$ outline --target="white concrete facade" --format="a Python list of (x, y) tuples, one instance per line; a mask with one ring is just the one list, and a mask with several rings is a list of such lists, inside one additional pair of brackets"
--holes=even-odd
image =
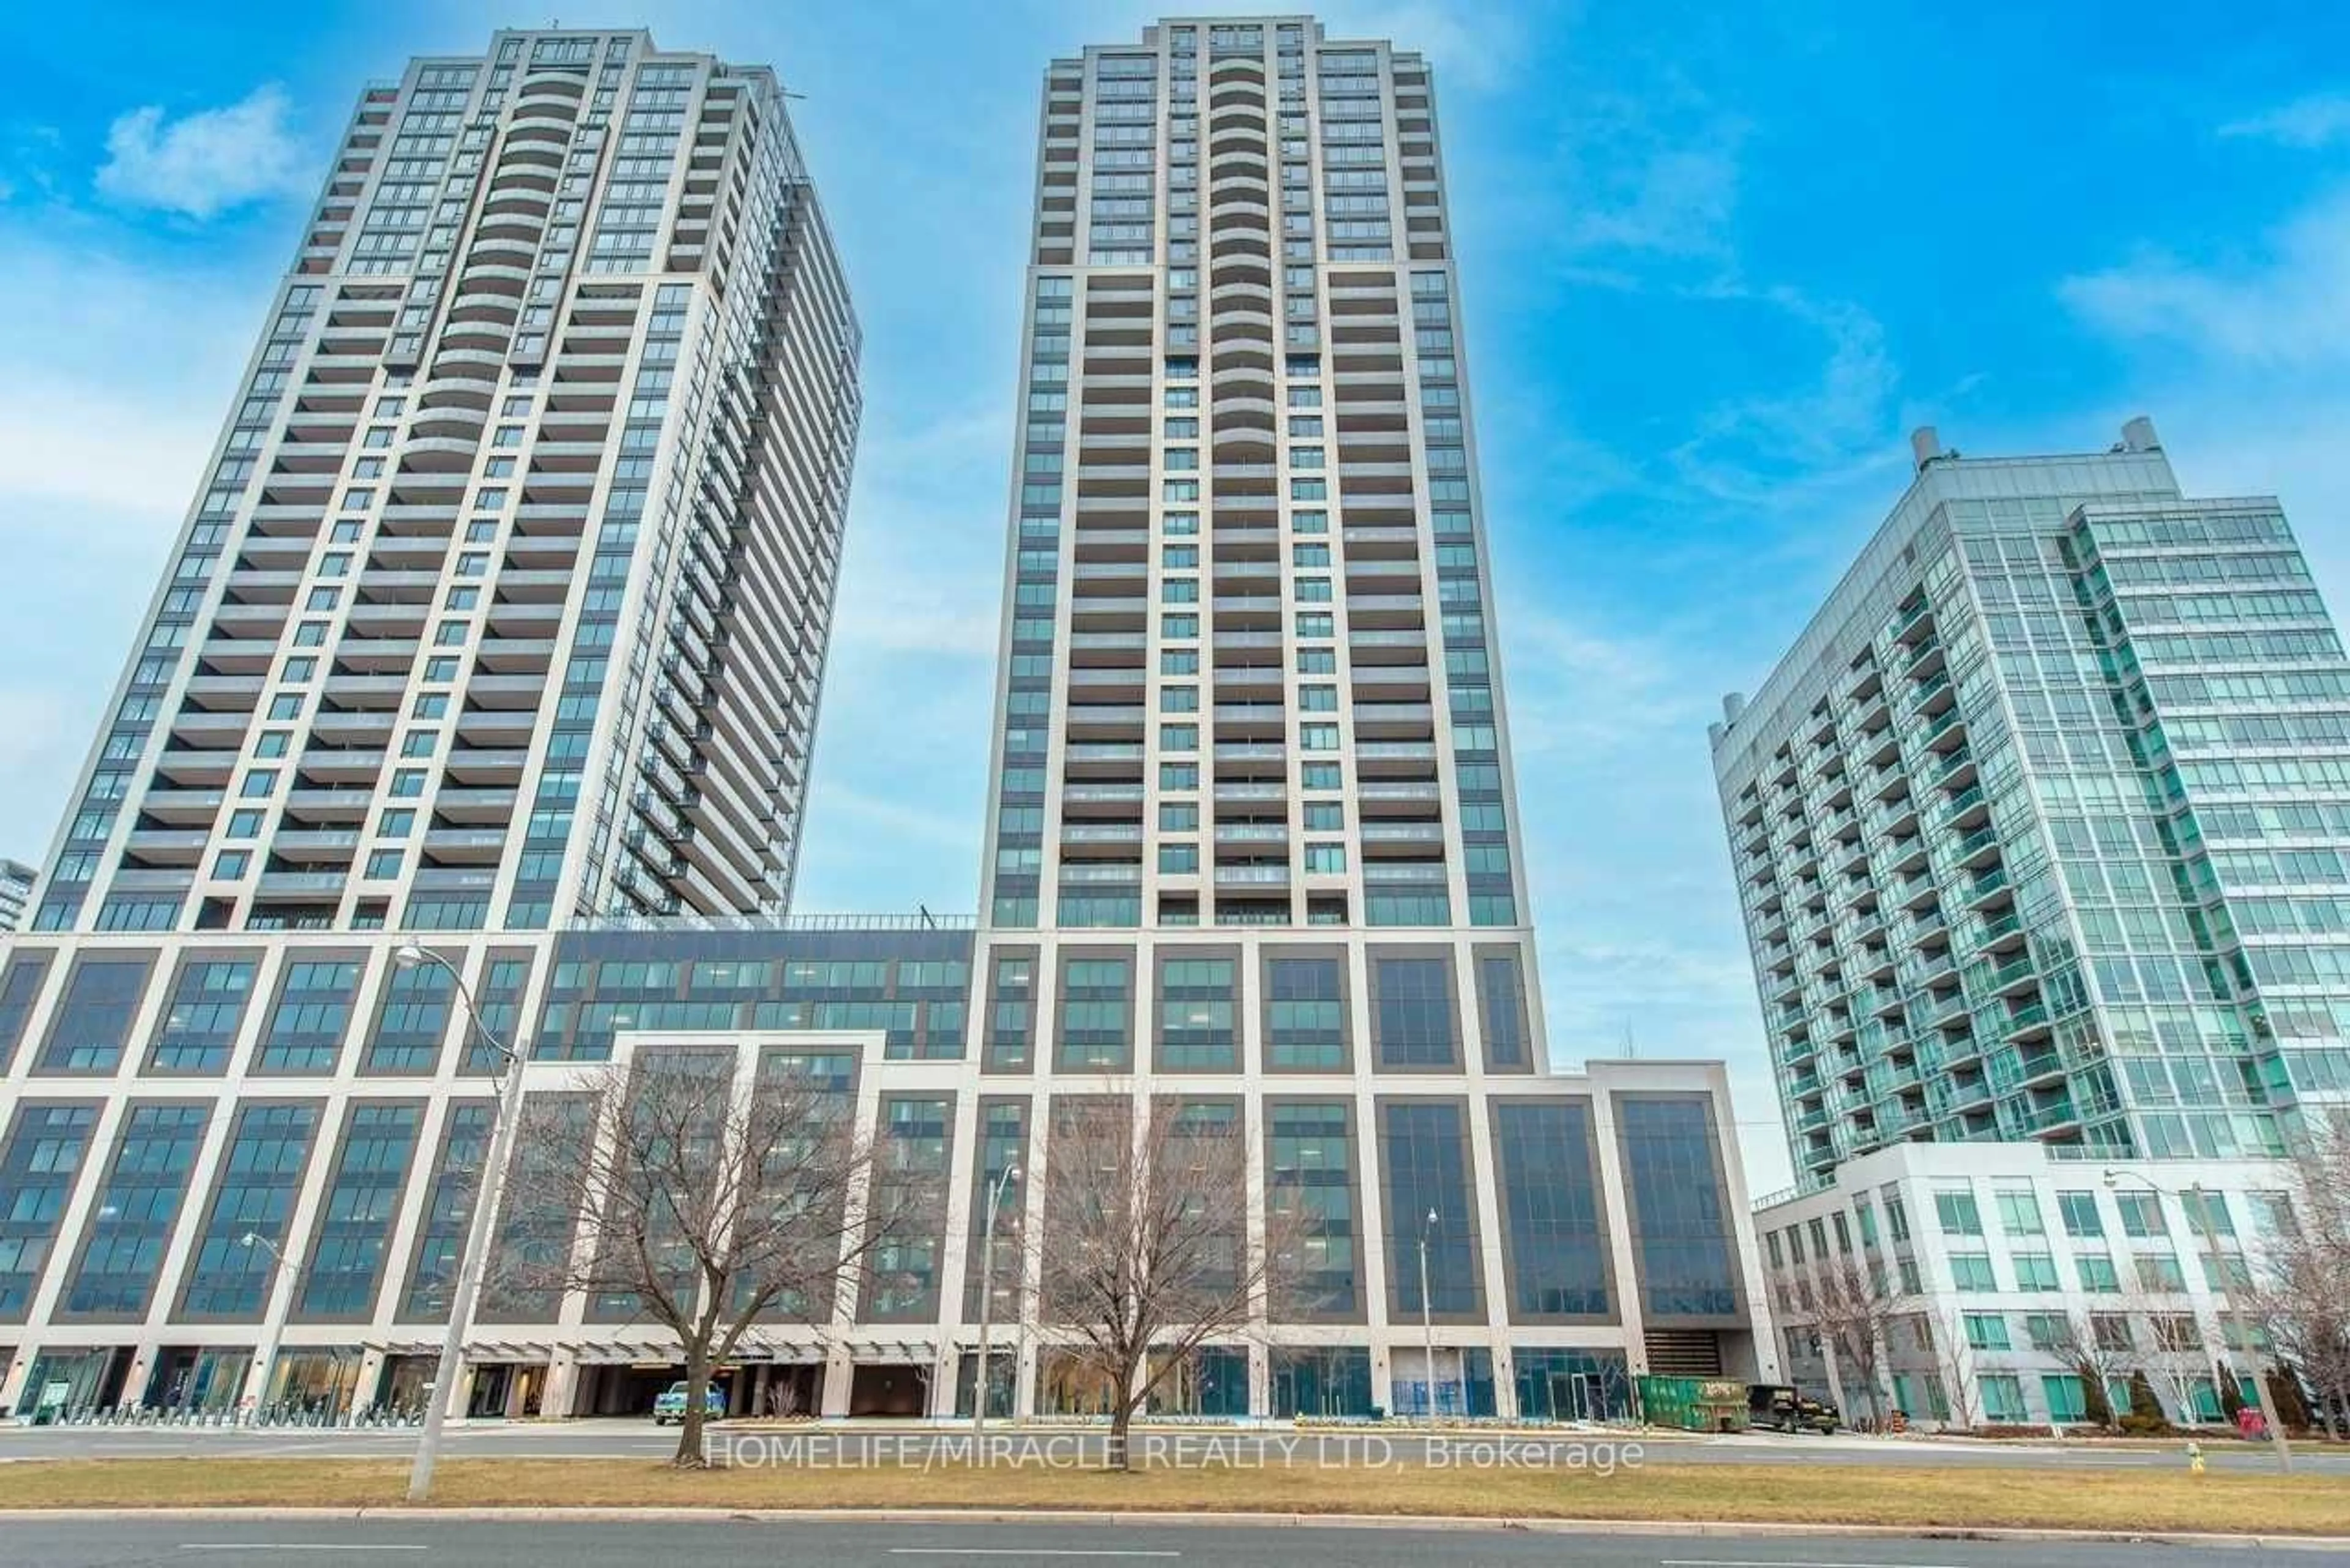
[[(1240, 987), (1232, 1069), (1171, 1066), (1149, 997), (1133, 999), (1133, 1056), (1111, 1070), (1008, 1064), (979, 1023), (987, 998), (948, 977), (927, 1033), (901, 1050), (888, 1028), (736, 1028), (611, 1027), (608, 1047), (582, 1039), (600, 984), (645, 987), (646, 954), (668, 954), (670, 993), (690, 1000), (764, 961), (791, 988), (797, 953), (856, 951), (873, 962), (966, 966), (970, 932), (792, 934), (786, 930), (478, 938), (442, 949), (490, 997), (494, 961), (523, 964), (520, 987), (489, 1007), (500, 1031), (535, 1049), (525, 1092), (559, 1092), (590, 1062), (671, 1046), (837, 1052), (852, 1058), (861, 1123), (879, 1129), (892, 1100), (934, 1106), (946, 1190), (927, 1303), (913, 1313), (877, 1313), (850, 1296), (829, 1323), (763, 1325), (729, 1390), (741, 1409), (811, 1364), (826, 1369), (803, 1397), (823, 1414), (870, 1413), (889, 1366), (920, 1377), (918, 1415), (952, 1412), (956, 1376), (976, 1360), (977, 1197), (986, 1187), (990, 1110), (1018, 1109), (1023, 1229), (1037, 1225), (1054, 1096), (1110, 1094), (1230, 1106), (1268, 1181), (1295, 1179), (1300, 1158), (1274, 1147), (1286, 1109), (1326, 1106), (1343, 1114), (1343, 1134), (1318, 1133), (1315, 1160), (1343, 1162), (1350, 1284), (1345, 1307), (1306, 1321), (1260, 1324), (1220, 1349), (1249, 1380), (1215, 1415), (1418, 1407), (1427, 1400), (1424, 1343), (1434, 1341), (1438, 1403), (1468, 1413), (1545, 1419), (1624, 1412), (1630, 1378), (1697, 1353), (1728, 1376), (1775, 1377), (1776, 1350), (1761, 1328), (1764, 1282), (1719, 1064), (1594, 1062), (1578, 1073), (1492, 1068), (1473, 1007), (1461, 1007), (1450, 1064), (1381, 1065), (1381, 1027), (1364, 992), (1368, 952), (1347, 953), (1347, 1064), (1332, 1071), (1269, 1066), (1265, 998), (1253, 981)], [(0, 1188), (27, 1221), (0, 1227), (0, 1411), (26, 1410), (56, 1380), (89, 1406), (317, 1405), (330, 1415), (412, 1404), (445, 1299), (447, 1248), (470, 1185), (449, 1168), (452, 1127), (484, 1131), (491, 1078), (461, 1012), (442, 1008), (420, 1056), (393, 1055), (391, 935), (351, 933), (297, 938), (64, 938), (31, 1007), (0, 1022)], [(536, 1318), (487, 1307), (470, 1339), (465, 1407), (486, 1415), (632, 1409), (629, 1368), (666, 1366), (677, 1346), (657, 1325), (598, 1320), (577, 1296)], [(1437, 1261), (1466, 1289), (1418, 1314), (1414, 1226), (1388, 1215), (1399, 1188), (1397, 1107), (1450, 1117), (1460, 1136)], [(1056, 1409), (1033, 1276), (996, 1317), (997, 1345), (1018, 1356), (1021, 1412)], [(255, 963), (203, 1058), (187, 1056), (191, 965)], [(286, 992), (294, 972), (348, 962), (355, 975), (338, 1022), (296, 1012)], [(71, 977), (81, 965), (129, 963), (145, 976), (120, 1012), (95, 1014)], [(1575, 1169), (1503, 1137), (1520, 1109), (1580, 1140)], [(1222, 932), (1145, 937), (1139, 972), (1233, 947)], [(1306, 1352), (1344, 1363), (1348, 1389), (1308, 1396), (1284, 1369)], [(1553, 1199), (1586, 1216), (1575, 1237), (1528, 1227), (1527, 1214)], [(1252, 977), (1293, 944), (1251, 931), (1235, 956)], [(297, 1027), (334, 1037), (316, 1060), (272, 1063)], [(1642, 1153), (1626, 1119), (1659, 1114), (1688, 1118)], [(264, 1158), (254, 1123), (290, 1108), (300, 1123)], [(1699, 1275), (1721, 1295), (1694, 1312), (1673, 1295)], [(138, 1118), (187, 1112), (174, 1142)], [(1559, 1281), (1586, 1282), (1598, 1298), (1555, 1300)], [(957, 1055), (909, 1054), (951, 1038), (972, 1045)]]
[[(2127, 1378), (2143, 1372), (2168, 1417), (2183, 1424), (2217, 1419), (2220, 1366), (2248, 1386), (2258, 1331), (2230, 1310), (2229, 1290), (2249, 1281), (2292, 1185), (2290, 1168), (2274, 1161), (2060, 1158), (2040, 1144), (1902, 1144), (1843, 1162), (1829, 1188), (1766, 1196), (1753, 1218), (1763, 1246), (1783, 1363), (1806, 1389), (1830, 1391), (1850, 1419), (1899, 1409), (1913, 1426), (2042, 1426), (2081, 1422), (2085, 1407), (2068, 1337), (2105, 1337), (2102, 1363), (2116, 1415), (2128, 1411)], [(1897, 1322), (1881, 1339), (1877, 1398), (1871, 1400), (1865, 1374), (1822, 1345), (1813, 1304), (1825, 1243), (1828, 1268), (1856, 1262)]]

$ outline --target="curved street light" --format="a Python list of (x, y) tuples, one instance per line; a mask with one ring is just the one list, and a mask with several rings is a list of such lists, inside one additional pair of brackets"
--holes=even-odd
[(267, 1314), (264, 1335), (256, 1346), (253, 1363), (247, 1374), (244, 1397), (257, 1407), (261, 1396), (265, 1392), (269, 1375), (282, 1343), (286, 1319), (292, 1309), (294, 1293), (298, 1290), (298, 1279), (293, 1267), (293, 1260), (275, 1242), (255, 1231), (246, 1231), (237, 1239), (240, 1248), (265, 1251), (273, 1261), (267, 1299), (274, 1303), (277, 1297), (277, 1272), (286, 1272), (289, 1282), (283, 1307)]
[(502, 1077), (494, 1083), (497, 1114), (491, 1152), (484, 1168), (457, 1267), (457, 1281), (410, 1479), (408, 1498), (420, 1504), (429, 1498), (449, 1407), (464, 1362), (463, 1343), (481, 1290), (493, 1215), (498, 1200), (518, 1127), (524, 1057), (496, 1037), (483, 1021), (471, 991), (459, 969), (440, 954), (412, 941), (401, 944), (393, 954), (396, 965), (405, 971), (428, 963), (447, 971), (473, 1033), (503, 1061)]
[(1429, 1278), (1429, 1254), (1431, 1234), (1440, 1221), (1437, 1210), (1431, 1206), (1426, 1216), (1418, 1244), (1419, 1281), (1420, 1296), (1429, 1426), (1432, 1428), (1438, 1424), (1439, 1402), (1437, 1370), (1432, 1334), (1432, 1321)]
[[(984, 1434), (991, 1382), (990, 1344), (993, 1290), (993, 1256), (998, 1213), (1006, 1192), (1021, 1173), (1016, 1156), (1008, 1165), (988, 1192), (983, 1228), (977, 1369), (975, 1386), (973, 1435)], [(1018, 1367), (1015, 1352), (1014, 1378), (1014, 1412), (1016, 1417)]]
[[(2283, 1473), (2292, 1473), (2291, 1448), (2270, 1388), (2268, 1371), (2256, 1353), (2252, 1357), (2256, 1399)], [(2203, 1215), (2204, 1232), (2210, 1233), (2209, 1210), (2204, 1187), (2198, 1181), (2181, 1191), (2167, 1188), (2137, 1171), (2106, 1167), (2103, 1173), (2103, 1183), (2109, 1190), (2116, 1189), (2123, 1179), (2137, 1181), (2158, 1196), (2179, 1199), (2183, 1211), (2188, 1195), (2192, 1195)]]

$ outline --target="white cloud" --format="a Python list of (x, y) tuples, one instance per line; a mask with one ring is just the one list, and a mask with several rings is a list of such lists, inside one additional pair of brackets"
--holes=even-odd
[[(992, 403), (951, 411), (925, 424), (868, 431), (860, 452), (836, 626), (837, 641), (848, 649), (993, 659), (998, 646), (1004, 534), (1005, 469), (1014, 428), (1010, 404)], [(890, 406), (878, 394), (868, 406)]]
[(2221, 126), (2220, 133), (2222, 137), (2264, 140), (2301, 149), (2315, 149), (2350, 139), (2350, 94), (2326, 93), (2305, 97), (2270, 111)]
[(1577, 94), (1560, 143), (1551, 197), (1541, 208), (1568, 252), (1634, 254), (1731, 264), (1734, 254), (1733, 228), (1741, 192), (1742, 147), (1752, 129), (1742, 118), (1721, 109), (1708, 95), (1678, 75), (1669, 74), (1638, 91), (1591, 90)]
[(2337, 365), (2350, 357), (2350, 337), (2342, 328), (2350, 318), (2350, 187), (2330, 192), (2271, 234), (2261, 254), (2199, 265), (2168, 254), (2151, 254), (2123, 266), (2065, 279), (2059, 287), (2064, 301), (2094, 325), (2123, 339), (2168, 341), (2220, 361), (2275, 369)]
[(244, 353), (266, 279), (182, 268), (167, 273), (133, 263), (70, 213), (47, 213), (39, 229), (24, 223), (0, 223), (0, 298), (40, 301), (40, 308), (18, 311), (0, 338), (0, 558), (6, 566), (12, 613), (0, 623), (0, 855), (34, 859), (45, 849), (177, 524), (192, 493)]
[(151, 104), (116, 119), (108, 134), (109, 161), (96, 175), (99, 192), (124, 202), (156, 207), (202, 220), (252, 202), (307, 192), (317, 173), (287, 122), (289, 102), (281, 88), (265, 84), (238, 103), (168, 120), (163, 108)]
[(214, 436), (256, 312), (246, 279), (193, 274), (161, 275), (96, 244), (59, 240), (21, 226), (0, 230), (0, 297), (41, 301), (40, 310), (21, 312), (0, 340), (0, 533), (43, 526), (65, 506), (138, 535), (169, 526), (186, 507)]
[[(158, 406), (153, 400), (98, 388), (45, 387), (0, 383), (0, 427), (10, 434), (0, 445), (0, 529), (9, 524), (17, 504), (75, 502), (99, 508), (142, 532), (186, 507), (217, 429), (214, 420), (179, 405)], [(23, 523), (40, 522), (26, 505)]]
[(1592, 202), (1577, 214), (1571, 230), (1572, 244), (1581, 249), (1644, 251), (1679, 256), (1725, 256), (1730, 250), (1729, 231), (1735, 211), (1740, 172), (1733, 142), (1731, 146), (1653, 148), (1629, 156), (1599, 182)]
[(2337, 615), (2350, 608), (2350, 451), (2341, 433), (2350, 426), (2350, 346), (2342, 328), (2350, 317), (2350, 186), (2327, 190), (2273, 230), (2257, 254), (2199, 267), (2162, 256), (2063, 283), (2063, 298), (2137, 364), (2127, 403), (2100, 409), (2081, 421), (2112, 430), (2132, 414), (2150, 413), (2187, 493), (2210, 496), (2276, 495), (2283, 505), (2324, 597)]

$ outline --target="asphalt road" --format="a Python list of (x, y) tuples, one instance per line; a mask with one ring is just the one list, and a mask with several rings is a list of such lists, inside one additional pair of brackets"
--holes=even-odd
[(720, 1523), (567, 1524), (385, 1521), (8, 1521), (5, 1560), (17, 1568), (119, 1568), (213, 1563), (351, 1568), (353, 1564), (483, 1565), (486, 1568), (586, 1568), (658, 1562), (716, 1568), (986, 1568), (993, 1563), (1233, 1568), (1423, 1568), (1428, 1563), (1563, 1568), (2304, 1568), (2325, 1558), (2281, 1550), (1711, 1535), (1700, 1537), (1227, 1525), (1133, 1526), (1081, 1524), (936, 1525)]
[[(1798, 1464), (2163, 1469), (2184, 1469), (2184, 1443), (2147, 1449), (2067, 1443), (1998, 1444), (1915, 1438), (1758, 1435), (1647, 1438), (1610, 1432), (1531, 1434), (1470, 1433), (1435, 1438), (1397, 1432), (1331, 1430), (1326, 1445), (1316, 1433), (1157, 1428), (1168, 1442), (1220, 1443), (1219, 1462), (1256, 1466), (1343, 1460), (1343, 1443), (1385, 1439), (1388, 1462), (1419, 1463), (1430, 1443), (1441, 1443), (1473, 1468), (1475, 1445), (1509, 1441), (1640, 1443), (1643, 1464)], [(296, 1458), (404, 1458), (413, 1450), (413, 1431), (337, 1431), (72, 1428), (34, 1429), (0, 1425), (0, 1461), (48, 1458), (150, 1458), (184, 1456)], [(452, 1457), (657, 1459), (675, 1451), (676, 1434), (640, 1418), (546, 1423), (474, 1423), (449, 1428), (446, 1451)], [(756, 1445), (797, 1436), (823, 1440), (834, 1463), (920, 1464), (926, 1447), (968, 1441), (968, 1430), (860, 1425), (812, 1428), (712, 1428), (717, 1441), (748, 1441), (754, 1461), (761, 1458)], [(2224, 1443), (2207, 1447), (2209, 1466), (2220, 1470), (2273, 1470), (2274, 1460), (2267, 1449)], [(2350, 1449), (2296, 1448), (2296, 1471), (2350, 1477)], [(1098, 1428), (1052, 1431), (1055, 1455), (1097, 1456), (1103, 1438)], [(1042, 1441), (1045, 1428), (1022, 1428)]]

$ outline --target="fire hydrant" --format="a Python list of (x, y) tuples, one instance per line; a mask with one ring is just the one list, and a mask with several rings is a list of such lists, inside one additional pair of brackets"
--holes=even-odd
[(2206, 1469), (2206, 1461), (2199, 1443), (2190, 1440), (2186, 1447), (2186, 1453), (2189, 1460), (2190, 1472), (2197, 1476), (2204, 1475)]

